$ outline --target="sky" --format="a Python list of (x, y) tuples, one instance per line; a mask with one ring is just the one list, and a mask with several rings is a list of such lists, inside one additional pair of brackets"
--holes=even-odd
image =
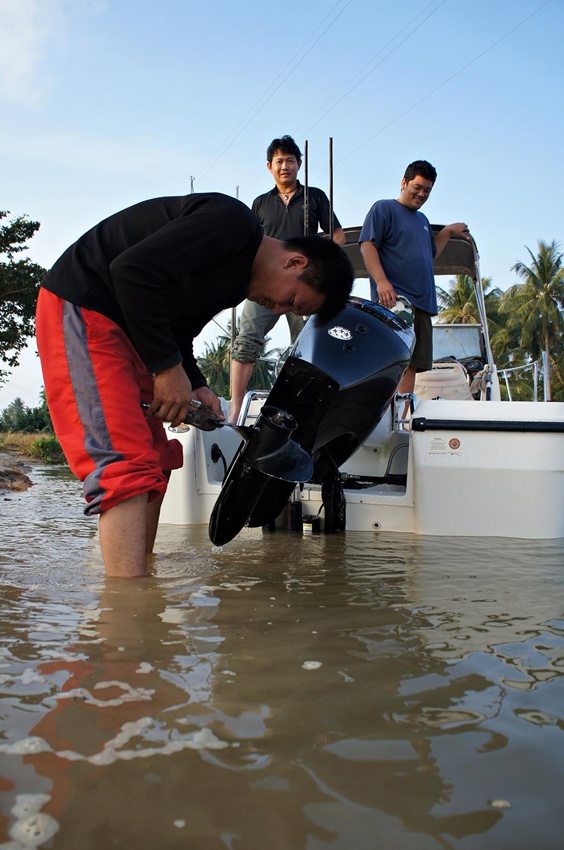
[[(564, 242), (564, 213), (560, 195), (564, 120), (564, 0), (349, 0), (303, 0), (298, 4), (260, 4), (255, 0), (158, 0), (0, 0), (0, 209), (42, 223), (26, 255), (47, 268), (86, 230), (115, 211), (147, 198), (198, 191), (221, 191), (248, 203), (274, 185), (266, 167), (266, 148), (272, 139), (288, 133), (309, 150), (308, 182), (329, 192), (329, 139), (333, 140), (333, 207), (343, 226), (360, 226), (371, 205), (380, 198), (397, 197), (405, 165), (419, 158), (433, 162), (439, 177), (424, 211), (433, 223), (467, 222), (479, 248), (481, 273), (503, 290), (517, 281), (511, 267), (537, 250), (538, 240)], [(0, 391), (0, 412), (18, 396), (29, 406), (38, 405), (42, 379), (33, 342)], [(272, 334), (270, 346), (288, 345), (287, 321), (281, 318)], [(196, 341), (197, 354), (222, 331), (213, 322)], [(358, 281), (353, 294), (368, 297), (367, 281)], [(229, 312), (217, 318), (225, 328)]]

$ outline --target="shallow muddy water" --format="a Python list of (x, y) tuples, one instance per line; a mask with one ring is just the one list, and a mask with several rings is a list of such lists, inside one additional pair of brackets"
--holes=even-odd
[(0, 495), (2, 649), (0, 668), (0, 846), (11, 848), (157, 850), (332, 850), (460, 848), (476, 850), (561, 850), (564, 828), (564, 541), (542, 542), (343, 534), (329, 537), (246, 530), (222, 551), (212, 548), (205, 528), (161, 527), (150, 577), (127, 582), (105, 579), (97, 544), (95, 523), (83, 517), (79, 486), (65, 471), (36, 468), (31, 476), (37, 483), (29, 492)]

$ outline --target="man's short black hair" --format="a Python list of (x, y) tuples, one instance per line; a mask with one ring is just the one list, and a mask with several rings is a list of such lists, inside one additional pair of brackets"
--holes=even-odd
[(432, 164), (425, 160), (417, 160), (408, 165), (404, 174), (404, 181), (409, 182), (417, 176), (420, 176), (430, 181), (434, 184), (436, 180), (437, 176), (436, 170)]
[(308, 260), (308, 265), (297, 278), (318, 292), (326, 295), (325, 302), (317, 314), (317, 326), (326, 323), (344, 309), (351, 292), (354, 280), (354, 273), (352, 265), (344, 250), (331, 239), (319, 236), (297, 236), (284, 241), (284, 245), (287, 250), (296, 251), (306, 256)]
[(288, 135), (285, 135), (280, 138), (274, 139), (267, 148), (267, 161), (271, 163), (276, 153), (280, 151), (282, 153), (288, 156), (292, 155), (296, 157), (297, 161), (301, 163), (302, 159), (302, 155), (298, 146), (292, 137)]

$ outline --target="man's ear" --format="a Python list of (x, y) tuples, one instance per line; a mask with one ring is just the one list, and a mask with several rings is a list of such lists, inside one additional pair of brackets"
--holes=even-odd
[(267, 164), (267, 168), (272, 174), (272, 163), (269, 161), (267, 161), (266, 166)]
[(307, 267), (308, 263), (308, 258), (302, 254), (294, 253), (287, 258), (284, 264), (284, 268), (295, 268), (301, 270)]

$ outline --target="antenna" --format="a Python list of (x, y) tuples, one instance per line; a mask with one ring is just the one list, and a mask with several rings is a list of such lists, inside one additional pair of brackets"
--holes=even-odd
[[(231, 310), (231, 331), (230, 335), (231, 343), (231, 351), (233, 350), (234, 342), (235, 344), (236, 333), (237, 309), (234, 305)], [(239, 185), (237, 185), (235, 191), (236, 199), (239, 199)]]
[(331, 239), (333, 239), (334, 233), (333, 203), (333, 139), (331, 136), (329, 139), (329, 203), (330, 225), (329, 235)]
[(308, 235), (309, 229), (309, 199), (308, 195), (309, 191), (308, 170), (308, 141), (306, 140), (304, 144), (304, 158), (305, 162), (304, 169), (304, 235)]

